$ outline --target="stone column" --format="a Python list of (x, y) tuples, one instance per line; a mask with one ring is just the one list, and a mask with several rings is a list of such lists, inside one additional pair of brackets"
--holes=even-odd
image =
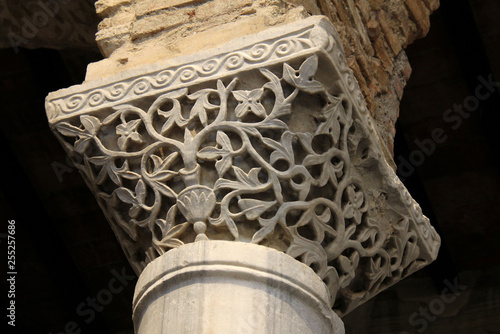
[(168, 252), (149, 264), (140, 276), (134, 300), (134, 322), (137, 333), (278, 333), (323, 334), (344, 333), (342, 321), (332, 310), (330, 295), (324, 283), (309, 267), (285, 254), (274, 249), (248, 243), (221, 241), (202, 241), (194, 243), (186, 244)]
[(439, 237), (396, 176), (387, 161), (363, 94), (346, 61), (341, 39), (327, 17), (314, 16), (217, 43), (217, 47), (129, 69), (50, 94), (47, 98), (46, 109), (51, 127), (79, 169), (103, 210), (133, 267), (140, 276), (134, 300), (134, 321), (137, 333), (343, 333), (341, 316), (386, 288), (432, 261), (437, 255)]

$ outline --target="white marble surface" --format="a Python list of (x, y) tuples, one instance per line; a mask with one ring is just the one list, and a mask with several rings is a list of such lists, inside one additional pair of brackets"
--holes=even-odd
[(137, 284), (134, 302), (134, 321), (137, 334), (183, 334), (187, 333), (206, 334), (212, 333), (257, 334), (267, 333), (300, 334), (344, 334), (343, 322), (329, 307), (329, 294), (324, 284), (310, 268), (281, 252), (265, 247), (246, 243), (221, 241), (203, 241), (181, 246), (165, 254), (148, 265), (143, 272)]

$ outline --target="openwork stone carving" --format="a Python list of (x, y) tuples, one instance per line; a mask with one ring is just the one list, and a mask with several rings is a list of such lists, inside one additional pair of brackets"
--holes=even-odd
[(83, 161), (78, 167), (99, 202), (137, 272), (142, 271), (146, 264), (170, 249), (199, 240), (227, 240), (254, 243), (280, 250), (310, 266), (326, 283), (335, 301), (334, 308), (339, 314), (344, 314), (380, 291), (432, 261), (437, 255), (439, 237), (384, 159), (375, 131), (358, 86), (346, 64), (340, 42), (330, 23), (323, 18), (311, 18), (289, 26), (273, 29), (250, 38), (232, 42), (222, 49), (179, 59), (98, 82), (88, 83), (51, 94), (47, 100), (47, 112), (52, 129), (75, 161)]

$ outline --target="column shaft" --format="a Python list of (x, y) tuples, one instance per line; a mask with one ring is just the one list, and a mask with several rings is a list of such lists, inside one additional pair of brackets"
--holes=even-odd
[(137, 285), (134, 303), (134, 321), (137, 334), (153, 334), (166, 333), (171, 334), (192, 333), (203, 334), (216, 333), (331, 334), (344, 333), (342, 321), (331, 309), (329, 294), (323, 282), (309, 267), (285, 254), (270, 248), (251, 244), (222, 241), (203, 241), (182, 246), (165, 254), (148, 265), (142, 274)]

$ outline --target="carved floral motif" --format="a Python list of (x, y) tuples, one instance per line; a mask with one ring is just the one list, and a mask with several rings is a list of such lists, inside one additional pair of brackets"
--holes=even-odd
[[(170, 249), (188, 243), (203, 240), (231, 240), (259, 244), (280, 250), (311, 267), (328, 286), (336, 303), (333, 307), (342, 314), (431, 261), (436, 254), (439, 238), (382, 158), (369, 118), (364, 114), (361, 94), (346, 67), (341, 52), (339, 56), (340, 71), (332, 69), (323, 53), (308, 52), (283, 61), (241, 71), (134, 101), (103, 108), (91, 114), (75, 114), (59, 118), (51, 125), (69, 153), (83, 157), (79, 168), (111, 223), (131, 262), (139, 273), (146, 264)], [(332, 37), (313, 29), (308, 33), (337, 56)]]

